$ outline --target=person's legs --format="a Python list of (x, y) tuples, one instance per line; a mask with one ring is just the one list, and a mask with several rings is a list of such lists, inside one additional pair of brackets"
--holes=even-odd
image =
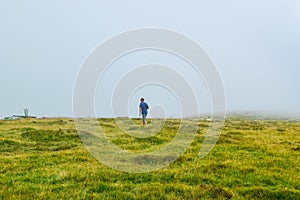
[(142, 114), (143, 120), (143, 125), (146, 125), (147, 124), (146, 119), (147, 114)]

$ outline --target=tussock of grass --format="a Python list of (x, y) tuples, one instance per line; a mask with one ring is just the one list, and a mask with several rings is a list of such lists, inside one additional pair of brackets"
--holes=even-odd
[[(82, 144), (71, 119), (28, 119), (0, 122), (0, 199), (300, 199), (300, 122), (288, 120), (272, 120), (233, 118), (227, 119), (221, 136), (217, 144), (210, 154), (203, 159), (198, 159), (198, 153), (209, 125), (208, 121), (200, 121), (198, 131), (190, 148), (178, 159), (168, 167), (160, 170), (149, 173), (133, 174), (116, 171), (102, 164), (92, 157)], [(115, 144), (124, 149), (134, 152), (148, 152), (162, 147), (172, 140), (181, 124), (175, 119), (165, 120), (163, 129), (151, 138), (137, 138), (122, 131), (113, 119), (99, 119), (99, 123), (109, 139)], [(156, 158), (144, 156), (134, 161), (138, 164), (154, 162)], [(140, 125), (139, 119), (132, 119), (135, 124)], [(133, 127), (129, 131), (137, 130)], [(169, 160), (174, 160), (170, 156)]]

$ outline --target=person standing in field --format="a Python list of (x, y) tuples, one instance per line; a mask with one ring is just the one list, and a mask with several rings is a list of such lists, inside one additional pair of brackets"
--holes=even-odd
[(141, 98), (140, 100), (139, 111), (140, 115), (142, 115), (143, 122), (143, 126), (147, 125), (146, 117), (148, 112), (149, 107), (147, 103), (145, 101), (144, 103), (144, 98)]

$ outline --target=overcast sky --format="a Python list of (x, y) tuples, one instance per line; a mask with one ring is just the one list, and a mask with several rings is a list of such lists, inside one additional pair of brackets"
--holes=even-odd
[[(174, 30), (186, 35), (202, 46), (216, 65), (223, 80), (226, 94), (227, 111), (267, 111), (300, 113), (300, 77), (300, 0), (244, 0), (210, 1), (192, 0), (188, 1), (170, 0), (163, 1), (159, 0), (146, 1), (136, 0), (125, 1), (59, 0), (29, 0), (25, 1), (3, 0), (0, 3), (0, 88), (1, 94), (0, 117), (8, 116), (14, 114), (23, 114), (23, 109), (28, 108), (30, 114), (42, 117), (67, 116), (72, 118), (72, 98), (75, 80), (82, 64), (92, 50), (104, 41), (117, 34), (129, 30), (146, 27), (156, 27)], [(161, 88), (152, 87), (141, 90), (133, 94), (129, 102), (129, 114), (134, 116), (139, 96), (145, 96), (150, 104), (161, 104), (167, 111), (169, 116), (177, 115), (178, 107), (167, 101), (175, 101), (173, 96)], [(111, 116), (110, 110), (101, 110), (101, 106), (106, 107), (107, 101), (95, 98), (99, 116)], [(145, 57), (148, 63), (152, 53), (147, 52), (140, 56), (135, 56), (140, 60), (134, 64), (134, 56), (125, 62), (128, 66), (142, 63)], [(199, 91), (197, 95), (199, 99), (205, 99), (200, 105), (202, 112), (209, 112), (208, 95)], [(166, 56), (162, 56), (154, 62), (173, 62)], [(106, 81), (115, 80), (118, 74), (107, 74)], [(153, 58), (158, 53), (154, 51)]]

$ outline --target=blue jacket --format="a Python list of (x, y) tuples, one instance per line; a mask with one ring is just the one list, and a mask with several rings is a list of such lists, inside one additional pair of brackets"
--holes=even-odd
[(139, 106), (141, 108), (142, 112), (142, 114), (147, 114), (147, 109), (149, 109), (149, 107), (147, 103), (145, 102), (141, 102)]

